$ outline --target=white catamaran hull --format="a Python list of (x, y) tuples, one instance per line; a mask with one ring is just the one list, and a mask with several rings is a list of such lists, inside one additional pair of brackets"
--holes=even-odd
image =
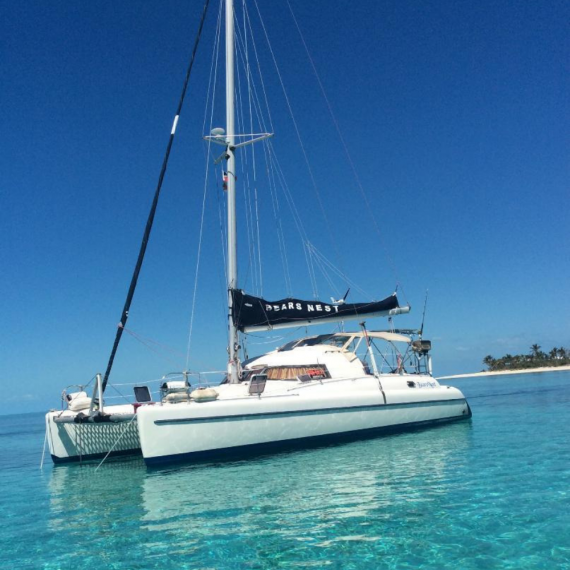
[[(406, 429), (467, 418), (472, 414), (462, 393), (455, 388), (438, 386), (434, 388), (380, 391), (377, 380), (364, 378), (335, 382), (333, 394), (331, 383), (314, 385), (286, 394), (268, 394), (207, 402), (159, 406), (146, 406), (140, 409), (137, 417), (143, 458), (149, 466), (179, 461), (243, 457), (249, 454), (341, 440), (350, 438)], [(362, 384), (361, 389), (355, 390), (355, 384)]]
[(78, 413), (67, 410), (63, 412), (59, 411), (46, 413), (46, 421), (47, 439), (50, 453), (54, 463), (87, 460), (101, 458), (108, 454), (121, 455), (136, 453), (140, 453), (140, 444), (136, 417), (133, 417), (133, 405), (126, 406), (114, 406), (107, 409), (113, 421), (98, 423), (93, 422), (75, 423)]
[(219, 386), (220, 398), (210, 402), (190, 402), (174, 404), (142, 405), (135, 416), (131, 405), (106, 407), (107, 422), (77, 421), (83, 414), (71, 411), (51, 412), (46, 415), (46, 426), (50, 453), (55, 463), (96, 459), (108, 455), (142, 454), (148, 466), (190, 460), (241, 458), (252, 454), (340, 441), (388, 432), (398, 431), (469, 418), (471, 411), (462, 393), (455, 388), (439, 385), (430, 377), (414, 378), (418, 385), (424, 384), (425, 388), (407, 386), (407, 376), (390, 375), (381, 377), (382, 391), (377, 379), (370, 376), (358, 379), (334, 380), (300, 386), (287, 390), (282, 382), (270, 382), (267, 391), (260, 396), (248, 394), (248, 384)]

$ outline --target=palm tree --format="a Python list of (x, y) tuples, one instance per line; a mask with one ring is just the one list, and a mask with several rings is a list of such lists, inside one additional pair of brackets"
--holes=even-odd
[(550, 359), (556, 359), (558, 355), (558, 349), (555, 347), (550, 351), (548, 355)]
[(495, 360), (490, 354), (483, 359), (483, 363), (490, 369), (492, 369), (493, 364), (495, 363)]
[(531, 357), (534, 358), (538, 358), (540, 354), (540, 352), (541, 346), (537, 344), (533, 344), (530, 348), (531, 352)]

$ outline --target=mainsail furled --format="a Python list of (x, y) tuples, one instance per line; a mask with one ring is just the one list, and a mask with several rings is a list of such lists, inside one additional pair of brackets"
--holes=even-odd
[(233, 290), (233, 323), (242, 332), (250, 332), (293, 327), (322, 324), (348, 320), (385, 316), (391, 316), (409, 312), (410, 306), (400, 307), (395, 293), (383, 300), (366, 303), (347, 303), (337, 304), (288, 298), (275, 301), (270, 301), (257, 297), (249, 295), (240, 290)]

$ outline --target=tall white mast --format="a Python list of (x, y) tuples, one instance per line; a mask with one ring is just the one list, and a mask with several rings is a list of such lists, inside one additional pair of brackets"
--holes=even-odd
[(226, 0), (225, 22), (226, 36), (226, 121), (227, 145), (227, 184), (228, 218), (228, 308), (229, 344), (228, 351), (229, 355), (228, 374), (231, 383), (239, 383), (238, 362), (238, 350), (239, 346), (238, 331), (233, 321), (232, 314), (233, 304), (232, 291), (237, 288), (237, 245), (235, 184), (236, 180), (235, 155), (234, 92), (234, 13), (233, 0)]

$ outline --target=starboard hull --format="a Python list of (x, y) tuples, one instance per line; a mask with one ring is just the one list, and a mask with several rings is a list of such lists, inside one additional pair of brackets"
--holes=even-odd
[(342, 393), (340, 389), (337, 394), (326, 398), (290, 396), (255, 397), (180, 406), (149, 407), (140, 410), (138, 418), (142, 452), (146, 465), (155, 466), (185, 461), (194, 461), (238, 459), (265, 453), (364, 438), (382, 434), (421, 428), (432, 425), (471, 418), (471, 411), (463, 395), (456, 389), (442, 387), (436, 390), (415, 390), (413, 396), (408, 393), (387, 393), (387, 402), (377, 389), (372, 393), (365, 391), (355, 394)]

